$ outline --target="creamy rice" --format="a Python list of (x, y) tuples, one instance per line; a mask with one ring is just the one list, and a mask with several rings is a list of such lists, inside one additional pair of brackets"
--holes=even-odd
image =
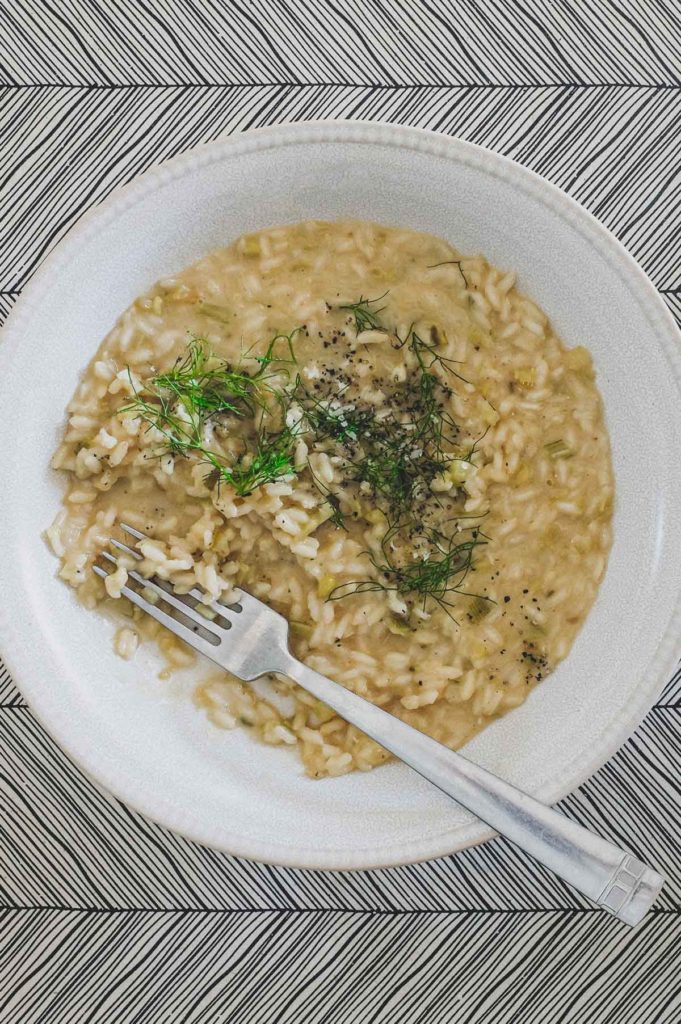
[[(155, 637), (171, 670), (193, 664), (193, 652), (121, 597), (126, 563), (103, 583), (90, 569), (121, 520), (144, 531), (142, 573), (170, 580), (181, 593), (199, 585), (210, 602), (234, 600), (241, 585), (285, 615), (292, 624), (291, 646), (301, 660), (454, 748), (514, 706), (566, 655), (598, 592), (610, 549), (613, 484), (608, 437), (587, 349), (565, 349), (542, 311), (514, 287), (514, 276), (477, 257), (462, 257), (440, 238), (359, 221), (277, 227), (248, 236), (155, 286), (123, 314), (90, 365), (68, 409), (68, 424), (53, 465), (69, 475), (64, 505), (46, 535), (61, 563), (60, 573), (88, 607), (115, 607), (128, 617), (113, 641), (118, 655), (133, 658), (140, 638)], [(249, 686), (216, 670), (197, 686), (196, 700), (218, 727), (244, 726), (267, 743), (295, 746), (312, 777), (368, 769), (388, 759), (385, 751), (284, 678)], [(191, 353), (202, 358), (209, 374), (230, 367), (252, 380), (260, 373), (263, 400), (208, 414), (185, 428), (203, 438), (194, 449), (168, 445), (179, 405), (159, 427), (159, 376), (186, 365)], [(255, 473), (258, 438), (275, 447), (277, 437), (287, 440), (283, 472), (271, 477)], [(391, 472), (402, 458), (407, 469)]]

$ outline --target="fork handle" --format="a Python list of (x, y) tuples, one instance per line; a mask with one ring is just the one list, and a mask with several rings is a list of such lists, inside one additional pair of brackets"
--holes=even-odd
[(308, 691), (451, 797), (597, 904), (631, 926), (638, 924), (654, 902), (664, 882), (662, 876), (630, 854), (596, 835), (459, 754), (305, 665), (289, 654), (285, 667), (276, 669), (292, 678)]

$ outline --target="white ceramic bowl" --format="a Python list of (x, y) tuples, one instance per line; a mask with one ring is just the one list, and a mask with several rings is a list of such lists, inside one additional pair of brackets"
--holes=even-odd
[(400, 764), (323, 782), (308, 781), (291, 752), (255, 744), (244, 732), (215, 730), (190, 703), (190, 681), (160, 683), (155, 653), (144, 650), (129, 664), (112, 655), (112, 623), (79, 607), (71, 590), (55, 578), (56, 564), (40, 536), (59, 506), (61, 482), (48, 466), (76, 380), (118, 315), (148, 285), (249, 230), (304, 218), (360, 217), (442, 234), (465, 252), (483, 251), (495, 264), (517, 270), (521, 287), (544, 307), (567, 344), (586, 344), (594, 354), (612, 441), (617, 487), (615, 543), (598, 601), (566, 662), (526, 702), (467, 745), (466, 754), (548, 802), (560, 798), (597, 770), (629, 735), (653, 702), (679, 654), (681, 563), (681, 409), (678, 333), (654, 288), (614, 238), (574, 201), (529, 171), (476, 146), (421, 131), (388, 126), (329, 122), (256, 131), (195, 150), (148, 172), (85, 217), (50, 256), (25, 291), (7, 327), (0, 357), (1, 610), (0, 650), (29, 703), (48, 730), (83, 769), (128, 804), (189, 837), (240, 855), (295, 866), (350, 868), (397, 864), (447, 854), (488, 837), (491, 831)]

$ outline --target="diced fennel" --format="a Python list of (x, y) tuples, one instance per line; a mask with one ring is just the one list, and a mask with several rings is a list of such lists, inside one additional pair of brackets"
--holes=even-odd
[(321, 701), (316, 701), (312, 709), (314, 715), (320, 725), (325, 723), (334, 718), (336, 713), (327, 705)]
[(430, 328), (429, 335), (431, 343), (437, 347), (443, 345), (447, 345), (447, 336), (444, 330), (436, 325), (432, 324)]
[(479, 621), (490, 613), (492, 606), (492, 602), (480, 596), (477, 596), (472, 599), (468, 611), (468, 616), (471, 622), (475, 622)]
[(482, 416), (485, 422), (494, 427), (499, 420), (499, 414), (487, 399), (485, 399), (485, 404), (482, 411)]
[(558, 438), (558, 440), (545, 444), (544, 447), (547, 453), (552, 460), (564, 459), (572, 457), (574, 453), (565, 442), (564, 440)]
[(301, 536), (306, 537), (311, 536), (320, 526), (331, 518), (332, 514), (332, 508), (328, 505), (321, 505), (315, 512), (310, 514), (308, 523), (301, 531)]
[(206, 316), (224, 324), (229, 324), (232, 319), (232, 315), (229, 310), (225, 307), (210, 303), (203, 302), (199, 304), (199, 311)]
[(290, 620), (290, 626), (295, 635), (307, 639), (311, 638), (314, 627), (310, 624), (295, 620)]
[(477, 639), (472, 645), (471, 643), (468, 653), (469, 657), (474, 663), (481, 660), (487, 656), (487, 648), (483, 641)]
[(535, 387), (536, 383), (536, 370), (532, 367), (524, 367), (520, 368), (516, 368), (513, 375), (516, 382), (521, 388), (529, 390)]
[(575, 372), (579, 372), (589, 374), (593, 374), (593, 367), (591, 355), (584, 346), (578, 346), (565, 352), (565, 363), (567, 367)]
[(465, 482), (470, 475), (474, 467), (471, 462), (463, 459), (456, 459), (449, 464), (443, 475), (448, 480), (455, 485), (459, 485)]
[(597, 515), (610, 514), (613, 509), (613, 499), (612, 494), (607, 493), (601, 497), (596, 506), (595, 511)]
[(242, 245), (242, 251), (245, 256), (253, 257), (261, 255), (261, 246), (258, 238), (253, 236), (244, 238)]
[(481, 328), (476, 325), (470, 328), (469, 333), (469, 340), (474, 346), (477, 345), (483, 347), (491, 342), (489, 336)]
[(328, 596), (337, 585), (337, 581), (336, 577), (330, 574), (325, 574), (318, 580), (317, 587), (318, 596), (325, 600)]
[(411, 633), (412, 629), (407, 622), (395, 615), (392, 615), (387, 622), (387, 627), (390, 632), (395, 635), (405, 636)]

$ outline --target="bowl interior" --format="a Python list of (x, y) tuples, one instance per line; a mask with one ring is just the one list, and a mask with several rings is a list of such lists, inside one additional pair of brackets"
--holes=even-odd
[(0, 517), (8, 558), (0, 570), (0, 587), (15, 596), (3, 615), (0, 645), (19, 684), (45, 725), (87, 771), (129, 803), (170, 827), (236, 853), (294, 865), (346, 867), (397, 863), (450, 852), (485, 837), (487, 829), (401, 765), (315, 784), (303, 776), (295, 758), (284, 750), (256, 745), (242, 732), (222, 732), (210, 726), (190, 701), (191, 678), (161, 683), (155, 653), (143, 650), (132, 664), (116, 659), (111, 648), (112, 623), (84, 611), (55, 576), (55, 563), (40, 536), (58, 508), (62, 486), (48, 465), (75, 382), (120, 311), (151, 283), (248, 230), (306, 218), (357, 217), (434, 232), (466, 252), (483, 252), (497, 265), (517, 270), (520, 286), (542, 306), (567, 344), (586, 344), (594, 355), (612, 442), (617, 488), (614, 547), (599, 598), (567, 661), (518, 708), (470, 743), (465, 753), (543, 799), (557, 799), (597, 769), (630, 733), (655, 697), (676, 655), (681, 548), (678, 542), (681, 496), (679, 387), (675, 331), (648, 281), (607, 233), (566, 197), (530, 173), (473, 146), (410, 130), (344, 124), (268, 130), (198, 150), (149, 173), (87, 217), (48, 260), (13, 313), (2, 350), (0, 472), (6, 489)]

